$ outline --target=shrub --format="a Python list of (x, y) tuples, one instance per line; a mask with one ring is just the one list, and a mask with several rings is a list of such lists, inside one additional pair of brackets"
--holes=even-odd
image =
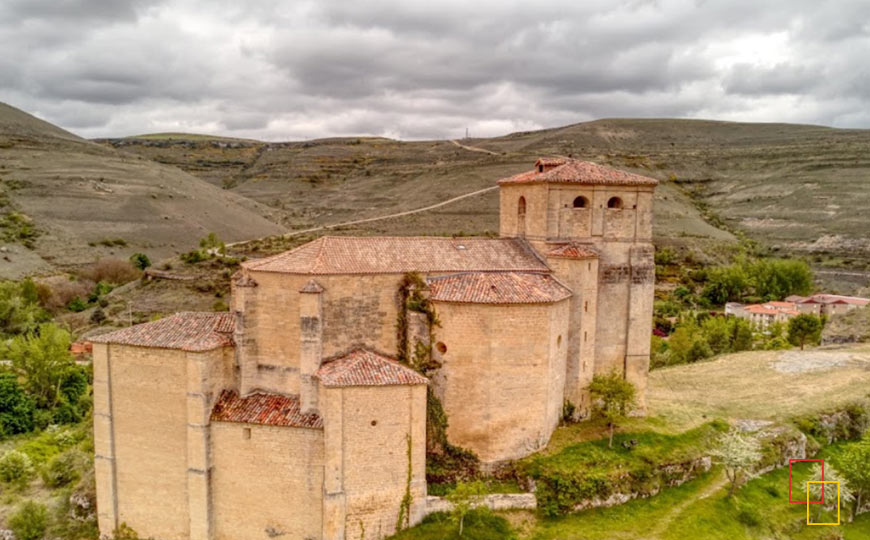
[(78, 313), (88, 308), (86, 302), (79, 297), (75, 297), (75, 298), (71, 300), (67, 306), (67, 310)]
[(100, 324), (108, 318), (102, 308), (98, 306), (92, 313), (90, 317), (90, 322), (94, 324)]
[(13, 373), (3, 371), (0, 375), (0, 427), (2, 427), (2, 434), (9, 435), (30, 432), (34, 427), (34, 412), (35, 406), (33, 401), (24, 391), (18, 381), (18, 377)]
[(152, 263), (149, 258), (146, 254), (137, 252), (130, 256), (130, 262), (134, 267), (144, 271), (146, 268), (150, 267)]
[(79, 450), (73, 449), (65, 452), (52, 458), (44, 465), (40, 471), (40, 475), (45, 485), (50, 488), (56, 488), (65, 486), (81, 479), (81, 472), (87, 462), (87, 456)]
[(97, 302), (101, 297), (110, 292), (114, 287), (105, 281), (101, 281), (96, 283), (93, 289), (88, 296), (88, 302), (93, 303)]
[(48, 513), (47, 509), (44, 505), (31, 501), (26, 501), (19, 507), (17, 511), (8, 518), (8, 525), (15, 535), (18, 540), (39, 540), (43, 538), (46, 532), (48, 524)]
[(40, 298), (43, 305), (50, 309), (57, 310), (67, 307), (73, 299), (87, 297), (93, 286), (93, 282), (74, 280), (76, 281), (65, 280), (61, 281), (45, 282), (41, 284)]
[(207, 255), (200, 250), (193, 250), (189, 252), (183, 253), (178, 257), (184, 262), (190, 264), (195, 264), (203, 261), (207, 259)]
[(756, 527), (760, 525), (762, 521), (761, 513), (754, 507), (748, 505), (741, 508), (737, 514), (736, 518), (740, 523), (749, 527)]
[(9, 450), (0, 457), (0, 481), (9, 484), (26, 485), (30, 480), (34, 473), (32, 461), (26, 454), (16, 450)]
[(80, 270), (79, 275), (84, 278), (94, 283), (104, 282), (115, 285), (123, 284), (138, 279), (140, 275), (140, 271), (129, 262), (122, 259), (109, 257), (100, 259), (94, 263)]

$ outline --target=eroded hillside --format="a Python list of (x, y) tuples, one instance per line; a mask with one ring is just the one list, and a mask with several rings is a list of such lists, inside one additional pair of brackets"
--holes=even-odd
[(281, 232), (283, 228), (269, 219), (272, 212), (269, 208), (234, 193), (223, 190), (178, 169), (87, 141), (11, 107), (0, 103), (0, 177), (3, 251), (0, 260), (0, 277), (15, 277), (90, 262), (102, 255), (124, 255), (141, 250), (154, 257), (165, 257), (191, 248), (206, 233), (213, 232), (228, 240), (243, 240)]

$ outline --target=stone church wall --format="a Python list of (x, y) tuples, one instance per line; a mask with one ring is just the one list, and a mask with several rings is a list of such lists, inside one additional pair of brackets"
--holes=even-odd
[(326, 450), (324, 492), (327, 499), (324, 508), (324, 540), (360, 540), (388, 536), (394, 532), (406, 492), (411, 494), (410, 506), (403, 511), (410, 524), (416, 524), (423, 516), (426, 496), (425, 465), (426, 385), (410, 386), (382, 386), (327, 388), (321, 386), (321, 402), (323, 406), (325, 446)]
[(213, 463), (212, 482), (212, 510), (215, 540), (249, 540), (277, 538), (299, 539), (320, 538), (322, 523), (323, 448), (323, 430), (316, 429), (219, 422), (212, 422), (211, 429)]
[[(185, 353), (181, 351), (98, 344), (94, 345), (95, 412), (95, 439), (97, 459), (96, 478), (99, 493), (98, 508), (101, 531), (110, 531), (124, 522), (145, 537), (150, 536), (164, 540), (181, 540), (189, 538), (189, 519), (187, 485), (187, 384)], [(116, 477), (113, 483), (111, 468), (103, 458), (113, 450), (114, 454)], [(111, 381), (111, 403), (107, 401), (109, 393), (97, 390), (107, 379)], [(109, 424), (105, 425), (106, 413), (111, 414)], [(111, 515), (113, 507), (117, 509), (117, 516)]]
[(504, 305), (460, 304), (436, 302), (435, 307), (442, 325), (435, 330), (436, 352), (441, 344), (447, 351), (436, 356), (442, 365), (433, 379), (436, 393), (441, 400), (449, 421), (447, 436), (451, 443), (473, 450), (484, 463), (492, 463), (522, 457), (544, 446), (559, 420), (563, 399), (568, 338), (569, 302), (564, 300), (555, 304)]

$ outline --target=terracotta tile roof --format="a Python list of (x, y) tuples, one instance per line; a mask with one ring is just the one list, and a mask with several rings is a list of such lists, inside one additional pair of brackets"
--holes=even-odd
[(365, 349), (357, 349), (346, 355), (326, 361), (319, 369), (316, 374), (323, 385), (330, 387), (408, 385), (428, 384), (428, 379), (411, 369), (390, 358)]
[(586, 161), (574, 160), (567, 160), (562, 164), (539, 173), (537, 169), (499, 180), (498, 184), (531, 183), (572, 183), (592, 185), (618, 185), (641, 186), (656, 186), (659, 182), (655, 179), (607, 167)]
[(749, 305), (744, 308), (746, 312), (758, 314), (775, 315), (780, 312), (775, 309), (765, 307), (762, 305)]
[(506, 238), (495, 239), (467, 237), (460, 238), (440, 237), (337, 237), (325, 236), (290, 251), (271, 257), (242, 263), (246, 269), (254, 271), (317, 275), (332, 274), (370, 274), (411, 272), (514, 271), (531, 271), (548, 272), (548, 268), (522, 240)]
[(833, 303), (841, 303), (859, 305), (865, 305), (870, 304), (870, 299), (850, 296), (827, 294), (817, 294), (810, 297), (808, 300), (812, 300), (816, 302), (828, 304)]
[(157, 321), (136, 325), (88, 339), (92, 342), (117, 344), (156, 348), (177, 349), (194, 352), (211, 350), (219, 347), (233, 346), (232, 334), (235, 326), (233, 314), (227, 313), (181, 312)]
[(796, 307), (794, 302), (774, 301), (769, 301), (771, 302), (766, 302), (765, 305), (768, 305), (776, 307), (787, 308), (792, 308)]
[(504, 272), (502, 273), (467, 273), (436, 277), (428, 279), (430, 298), (435, 301), (462, 303), (507, 304), (551, 303), (569, 298), (573, 293), (549, 274)]
[(565, 164), (567, 160), (563, 158), (539, 158), (535, 163), (535, 167), (543, 166), (546, 168), (550, 168), (558, 166)]
[(243, 423), (288, 427), (323, 428), (322, 418), (316, 414), (303, 414), (300, 409), (300, 404), (298, 396), (286, 396), (262, 392), (257, 392), (241, 398), (234, 390), (223, 390), (213, 408), (210, 417), (211, 421)]
[(583, 259), (598, 258), (598, 253), (592, 248), (576, 244), (567, 244), (559, 245), (553, 248), (547, 253), (547, 257), (577, 259)]

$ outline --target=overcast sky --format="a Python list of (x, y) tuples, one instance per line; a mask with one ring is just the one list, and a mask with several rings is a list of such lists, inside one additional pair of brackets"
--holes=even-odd
[(0, 99), (86, 137), (119, 136), (162, 131), (200, 132), (274, 140), (369, 134), (408, 139), (462, 137), (467, 126), (473, 136), (490, 136), (608, 117), (675, 117), (815, 123), (841, 127), (870, 127), (870, 0), (861, 0), (529, 1), (491, 0), (351, 1), (127, 0), (0, 0)]

